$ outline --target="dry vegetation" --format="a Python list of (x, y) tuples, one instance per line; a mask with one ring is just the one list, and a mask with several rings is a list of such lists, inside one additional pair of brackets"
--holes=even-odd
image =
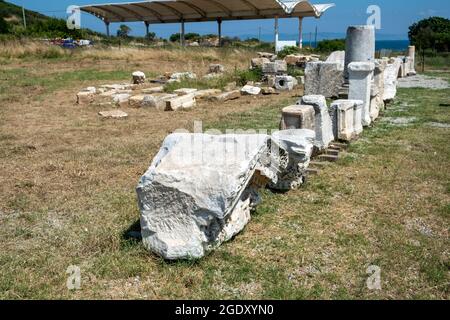
[[(0, 47), (0, 244), (0, 298), (123, 298), (127, 299), (266, 298), (366, 298), (422, 298), (449, 299), (449, 279), (450, 149), (450, 129), (429, 126), (431, 122), (450, 123), (449, 90), (431, 91), (416, 89), (401, 90), (398, 99), (385, 114), (390, 117), (416, 117), (411, 125), (399, 126), (380, 121), (352, 146), (339, 163), (330, 165), (300, 190), (284, 194), (263, 193), (265, 200), (244, 232), (201, 261), (169, 263), (145, 251), (140, 242), (127, 238), (128, 231), (136, 229), (139, 216), (134, 188), (167, 134), (178, 128), (191, 128), (194, 120), (202, 120), (206, 128), (277, 128), (280, 108), (296, 100), (296, 92), (275, 97), (245, 98), (223, 104), (202, 103), (194, 110), (174, 113), (127, 109), (130, 117), (124, 121), (102, 121), (96, 115), (100, 107), (75, 105), (75, 93), (83, 87), (129, 79), (130, 72), (140, 69), (150, 75), (173, 71), (192, 71), (203, 75), (211, 62), (223, 62), (229, 70), (246, 67), (254, 53), (244, 50), (191, 49), (135, 49), (93, 50), (45, 56), (46, 48), (32, 43), (27, 47)], [(82, 290), (71, 292), (66, 289), (66, 268), (71, 265), (81, 266)], [(374, 264), (382, 268), (382, 291), (371, 291), (366, 288), (367, 267)]]

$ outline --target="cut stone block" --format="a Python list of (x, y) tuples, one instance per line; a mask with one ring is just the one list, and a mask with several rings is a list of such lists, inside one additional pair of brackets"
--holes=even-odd
[(402, 60), (398, 58), (392, 58), (389, 63), (386, 67), (384, 74), (384, 86), (383, 101), (389, 101), (394, 99), (397, 93), (398, 75), (402, 62)]
[[(269, 185), (270, 189), (286, 191), (296, 189), (304, 183), (310, 161), (314, 147), (315, 135), (314, 131), (306, 129), (295, 129), (293, 130), (285, 130), (274, 133), (271, 138), (272, 142), (272, 154), (279, 152), (277, 158), (281, 159), (276, 183), (270, 183)], [(278, 147), (278, 150), (274, 150), (274, 147)]]
[(261, 88), (261, 93), (264, 95), (279, 94), (273, 87), (265, 87)]
[(261, 92), (261, 88), (249, 85), (245, 85), (241, 90), (241, 93), (244, 95), (259, 95)]
[(363, 100), (362, 118), (362, 122), (363, 126), (369, 126), (372, 121), (370, 115), (370, 106), (371, 84), (373, 73), (375, 66), (373, 62), (353, 62), (348, 65), (349, 79), (350, 84), (349, 87), (349, 94), (348, 96), (349, 100)]
[(235, 91), (226, 92), (212, 97), (210, 98), (214, 101), (225, 102), (225, 101), (237, 99), (241, 97), (241, 93), (240, 90), (233, 90)]
[(86, 105), (91, 103), (94, 102), (95, 96), (92, 92), (86, 91), (82, 91), (77, 94), (77, 104), (82, 105)]
[(165, 110), (166, 106), (166, 101), (177, 97), (177, 95), (175, 94), (160, 93), (156, 93), (151, 95), (145, 96), (141, 104), (142, 107), (156, 108), (158, 110)]
[(334, 136), (341, 140), (350, 141), (357, 137), (362, 131), (361, 118), (354, 114), (359, 111), (360, 115), (363, 102), (359, 100), (337, 100), (332, 103), (330, 109), (331, 117), (333, 125), (333, 132)]
[(384, 106), (384, 102), (380, 93), (378, 86), (376, 86), (374, 81), (371, 86), (370, 103), (369, 110), (371, 121), (373, 122), (379, 117), (380, 111)]
[(118, 90), (110, 90), (102, 92), (100, 94), (101, 97), (111, 97), (119, 92), (116, 91)]
[(194, 92), (194, 95), (196, 99), (205, 99), (210, 97), (221, 93), (221, 90), (217, 89), (204, 89), (206, 90), (201, 90)]
[(145, 83), (146, 77), (145, 73), (144, 73), (140, 71), (135, 71), (137, 72), (133, 72), (132, 77), (132, 83), (136, 85), (144, 84)]
[(410, 46), (408, 47), (408, 51), (409, 65), (408, 76), (416, 75), (417, 73), (415, 69), (415, 46)]
[(327, 59), (326, 62), (334, 63), (338, 63), (339, 69), (340, 70), (344, 70), (345, 60), (345, 51), (335, 51), (331, 53)]
[(313, 106), (307, 105), (294, 105), (283, 108), (282, 113), (282, 118), (280, 126), (280, 130), (297, 129), (306, 129), (315, 130), (315, 111)]
[(129, 97), (130, 99), (131, 95), (126, 93), (119, 93), (121, 94), (117, 94), (113, 95), (113, 103), (117, 105), (122, 107), (127, 106), (129, 102)]
[(111, 111), (103, 111), (99, 112), (99, 115), (104, 118), (111, 119), (124, 119), (128, 117), (128, 114), (120, 110), (115, 110)]
[(316, 61), (320, 60), (316, 57), (312, 55), (287, 55), (284, 59), (288, 65), (295, 66), (303, 68), (307, 62)]
[(107, 85), (102, 85), (101, 88), (103, 88), (107, 90), (131, 90), (132, 87), (134, 87), (130, 84), (109, 84)]
[(333, 134), (333, 128), (326, 101), (325, 97), (320, 95), (306, 95), (301, 98), (300, 104), (305, 105), (310, 105), (314, 107), (315, 115), (315, 124), (314, 128), (315, 132), (315, 141), (314, 146), (320, 151), (326, 149), (329, 145), (335, 138)]
[(344, 77), (340, 62), (311, 62), (306, 64), (305, 73), (305, 95), (322, 95), (327, 98), (338, 97), (340, 89), (344, 83)]
[(96, 94), (97, 92), (97, 91), (96, 87), (91, 87), (93, 86), (89, 87), (88, 87), (80, 91), (83, 92), (89, 92), (93, 94)]
[(142, 104), (146, 96), (147, 95), (137, 95), (129, 98), (129, 106), (134, 108), (138, 108), (142, 107)]
[(195, 79), (197, 78), (196, 74), (189, 72), (183, 72), (181, 73), (173, 73), (171, 76), (170, 74), (170, 78), (167, 82), (169, 83), (176, 82), (181, 82), (181, 80), (191, 79)]
[(287, 71), (287, 65), (286, 61), (282, 60), (275, 60), (277, 61), (266, 63), (265, 62), (262, 66), (262, 72), (265, 74), (285, 74)]
[(142, 93), (147, 94), (162, 93), (164, 92), (164, 88), (163, 86), (159, 86), (157, 87), (147, 88), (142, 90)]
[(166, 138), (159, 152), (154, 159), (150, 167), (140, 180), (137, 189), (138, 201), (141, 214), (141, 230), (143, 245), (150, 251), (168, 260), (201, 258), (224, 242), (229, 241), (242, 230), (251, 219), (251, 212), (260, 201), (258, 193), (259, 188), (264, 187), (266, 179), (258, 164), (261, 157), (268, 152), (269, 135), (217, 135), (195, 134), (172, 134)]
[(171, 99), (166, 101), (166, 106), (165, 111), (175, 111), (181, 109), (186, 109), (191, 108), (196, 106), (196, 100), (194, 94), (188, 94), (183, 96), (182, 96)]
[(178, 95), (186, 95), (194, 93), (198, 91), (198, 89), (192, 88), (179, 88), (181, 89), (174, 90), (174, 93)]
[(272, 61), (273, 59), (274, 61), (277, 57), (277, 55), (272, 53), (264, 52), (257, 52), (258, 57), (261, 58), (266, 58)]
[(270, 60), (266, 58), (255, 58), (251, 60), (251, 68), (253, 69), (258, 68), (262, 68), (263, 65), (267, 63), (270, 63)]
[(284, 91), (292, 91), (294, 88), (298, 83), (296, 79), (294, 77), (290, 76), (276, 76), (275, 81), (275, 87), (277, 90)]

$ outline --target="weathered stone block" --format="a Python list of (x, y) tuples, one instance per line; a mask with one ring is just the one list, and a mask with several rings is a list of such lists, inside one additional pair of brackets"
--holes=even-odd
[(196, 106), (196, 100), (194, 94), (188, 94), (183, 96), (182, 96), (171, 99), (166, 101), (166, 106), (165, 111), (175, 111), (181, 109), (186, 109), (191, 108)]
[(146, 248), (168, 260), (201, 258), (206, 254), (239, 233), (251, 219), (250, 213), (259, 202), (258, 189), (267, 183), (262, 168), (258, 164), (261, 157), (268, 152), (268, 135), (217, 135), (195, 134), (172, 134), (166, 138), (159, 152), (154, 159), (151, 166), (141, 179), (137, 187), (138, 202), (141, 213), (141, 231), (143, 243)]
[(225, 102), (225, 101), (237, 99), (241, 97), (241, 93), (240, 90), (235, 90), (233, 91), (225, 92), (221, 94), (214, 96), (211, 97), (211, 100), (221, 102)]
[[(315, 132), (307, 129), (295, 129), (293, 130), (285, 130), (274, 133), (271, 137), (272, 144), (272, 158), (274, 158), (273, 153), (278, 152), (277, 158), (280, 159), (278, 168), (277, 181), (268, 185), (272, 189), (285, 191), (293, 189), (296, 189), (304, 183), (307, 169), (308, 168), (313, 151), (315, 138)], [(273, 150), (275, 146), (279, 150)]]
[(314, 107), (315, 115), (315, 127), (314, 127), (316, 135), (314, 145), (318, 150), (322, 150), (327, 149), (329, 145), (335, 138), (333, 134), (333, 128), (327, 105), (325, 97), (320, 95), (306, 95), (301, 98), (300, 104), (306, 105), (310, 105)]
[(128, 117), (128, 114), (120, 110), (115, 110), (111, 111), (103, 111), (99, 112), (99, 115), (104, 118), (109, 119), (124, 119)]
[(253, 69), (258, 68), (262, 68), (263, 65), (267, 63), (270, 63), (270, 60), (266, 58), (255, 58), (251, 60), (251, 68)]
[(384, 86), (383, 101), (389, 101), (395, 98), (397, 91), (398, 76), (399, 72), (402, 62), (402, 60), (398, 58), (392, 58), (389, 63), (386, 67), (384, 74)]
[(142, 107), (156, 108), (158, 110), (165, 110), (166, 106), (166, 101), (177, 97), (177, 95), (175, 94), (160, 93), (156, 93), (151, 95), (145, 96), (141, 104)]
[(198, 89), (192, 88), (182, 88), (174, 90), (174, 93), (178, 95), (186, 95), (194, 93), (198, 91)]
[(275, 60), (277, 61), (266, 63), (265, 62), (262, 66), (262, 72), (265, 74), (283, 74), (287, 72), (287, 63), (283, 60)]
[(315, 130), (315, 111), (313, 106), (309, 105), (294, 105), (283, 108), (282, 113), (282, 117), (280, 125), (280, 130), (299, 129), (306, 129)]
[(305, 95), (322, 95), (327, 98), (338, 97), (340, 89), (344, 82), (343, 70), (342, 69), (340, 63), (334, 62), (311, 62), (306, 64), (305, 73)]
[(194, 92), (194, 95), (196, 99), (203, 99), (208, 98), (210, 97), (221, 93), (221, 90), (219, 89), (204, 89), (206, 90), (201, 90)]
[(77, 104), (82, 105), (86, 105), (91, 103), (94, 102), (95, 96), (92, 92), (86, 91), (82, 91), (77, 94)]
[(329, 56), (325, 62), (336, 63), (338, 64), (338, 69), (340, 70), (344, 70), (345, 60), (345, 51), (333, 51)]
[(371, 125), (370, 108), (371, 82), (373, 73), (375, 66), (373, 62), (353, 62), (348, 65), (349, 75), (349, 93), (348, 98), (351, 100), (363, 100), (362, 118), (363, 116), (362, 122), (363, 126), (367, 126)]
[(162, 93), (164, 92), (164, 88), (163, 86), (159, 86), (157, 87), (147, 88), (142, 90), (142, 93), (147, 94)]
[[(337, 100), (332, 103), (330, 108), (330, 112), (333, 125), (333, 130), (334, 136), (341, 140), (350, 141), (360, 134), (359, 130), (363, 131), (362, 130), (361, 118), (358, 119), (357, 115), (354, 115), (360, 105), (359, 110), (361, 109), (363, 102), (359, 100)], [(356, 123), (357, 120), (360, 123)]]
[(129, 97), (130, 99), (131, 95), (126, 93), (119, 93), (112, 96), (113, 98), (113, 103), (118, 106), (122, 107), (126, 107), (127, 106), (129, 102)]
[(275, 81), (275, 87), (277, 90), (284, 91), (292, 91), (294, 88), (298, 83), (296, 79), (297, 78), (295, 78), (291, 76), (276, 76)]
[(129, 98), (129, 106), (135, 108), (140, 108), (145, 97), (145, 95), (137, 95)]
[(261, 88), (261, 93), (264, 95), (279, 94), (273, 87), (265, 87)]
[(137, 72), (133, 72), (132, 77), (132, 83), (136, 85), (144, 84), (145, 83), (146, 77), (145, 73), (144, 73), (140, 71), (135, 71)]
[(259, 95), (261, 92), (261, 88), (249, 85), (245, 85), (241, 90), (241, 94), (244, 95)]

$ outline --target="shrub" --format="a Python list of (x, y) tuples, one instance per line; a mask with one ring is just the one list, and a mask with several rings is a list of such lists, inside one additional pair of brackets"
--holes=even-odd
[(252, 81), (256, 82), (261, 81), (263, 75), (262, 70), (261, 68), (253, 68), (255, 69), (247, 70), (236, 70), (235, 72), (235, 76), (237, 84), (241, 86), (244, 86), (247, 82)]
[(301, 52), (301, 50), (299, 47), (295, 46), (288, 46), (290, 47), (286, 47), (278, 53), (278, 57), (282, 59), (287, 56), (289, 55), (296, 54)]
[(318, 52), (324, 52), (328, 53), (329, 52), (345, 50), (345, 39), (335, 39), (331, 40), (323, 40), (318, 43), (316, 50)]

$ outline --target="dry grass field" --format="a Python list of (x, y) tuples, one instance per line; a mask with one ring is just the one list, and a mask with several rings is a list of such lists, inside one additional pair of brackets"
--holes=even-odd
[[(128, 231), (136, 229), (139, 217), (135, 189), (139, 178), (146, 170), (166, 135), (178, 128), (192, 129), (194, 121), (203, 121), (204, 128), (233, 129), (277, 129), (281, 108), (295, 101), (301, 91), (274, 96), (241, 99), (219, 104), (201, 102), (196, 109), (174, 113), (145, 109), (123, 109), (130, 115), (127, 120), (102, 120), (96, 114), (105, 107), (75, 105), (75, 94), (84, 87), (129, 80), (132, 71), (142, 70), (149, 76), (178, 71), (192, 71), (200, 75), (206, 72), (210, 63), (223, 63), (228, 70), (246, 69), (254, 52), (241, 49), (95, 49), (70, 53), (32, 43), (0, 46), (0, 299), (245, 299), (449, 299), (450, 147), (450, 90), (401, 89), (396, 100), (383, 115), (384, 119), (407, 118), (412, 122), (401, 125), (381, 119), (350, 147), (338, 163), (328, 165), (302, 189), (284, 194), (263, 191), (264, 201), (243, 233), (200, 261), (167, 262), (147, 252), (139, 241), (127, 237)], [(66, 270), (71, 264), (81, 267), (81, 290), (68, 291)], [(371, 264), (381, 267), (381, 290), (369, 290), (366, 285), (367, 269)], [(448, 73), (440, 73), (440, 77), (450, 78)]]

